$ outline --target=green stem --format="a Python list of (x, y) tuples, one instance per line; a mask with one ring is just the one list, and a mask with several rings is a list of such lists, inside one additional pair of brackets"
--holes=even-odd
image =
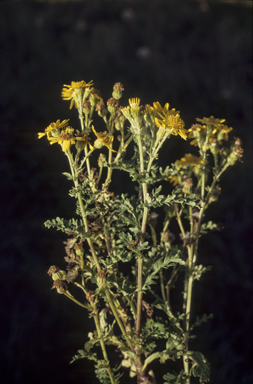
[(89, 155), (88, 151), (88, 147), (86, 143), (84, 148), (86, 161), (87, 170), (89, 178), (90, 178), (91, 174), (91, 171), (89, 158), (88, 153)]
[[(107, 177), (105, 181), (106, 189), (108, 189), (108, 187), (111, 181), (113, 169), (109, 167), (108, 166), (107, 173)], [(111, 165), (112, 161), (112, 152), (113, 151), (109, 150), (108, 159), (108, 164)]]
[[(120, 318), (112, 300), (111, 297), (110, 293), (107, 287), (105, 287), (105, 293), (110, 306), (117, 322), (121, 330), (121, 331), (125, 338), (130, 349), (132, 349), (132, 344), (127, 334), (123, 324)], [(86, 234), (89, 230), (88, 223), (85, 211), (83, 204), (81, 193), (79, 192), (77, 195), (82, 217), (85, 230)], [(73, 158), (71, 152), (66, 152), (66, 153), (68, 157), (71, 170), (74, 181), (75, 187), (79, 187), (78, 181), (76, 175), (76, 171), (74, 167), (74, 165)], [(87, 241), (91, 251), (96, 267), (98, 271), (101, 271), (101, 267), (98, 260), (91, 238), (87, 238)]]
[(114, 384), (115, 384), (114, 375), (112, 371), (110, 366), (108, 357), (105, 344), (102, 338), (101, 330), (96, 306), (94, 304), (94, 319), (98, 336), (99, 338), (100, 344), (104, 359), (106, 361), (107, 367), (107, 371), (110, 378), (111, 383)]
[(68, 292), (67, 294), (67, 292), (63, 294), (65, 295), (65, 296), (74, 302), (78, 305), (86, 309), (88, 309), (88, 307), (77, 300)]
[[(136, 335), (140, 337), (141, 329), (141, 319), (142, 303), (143, 291), (142, 293), (143, 279), (143, 259), (140, 257), (138, 257), (137, 262), (138, 273), (137, 274), (137, 284), (138, 288), (137, 301), (137, 305), (136, 328)], [(138, 135), (137, 138), (139, 150), (140, 168), (140, 172), (143, 178), (145, 175), (143, 149), (140, 135)], [(143, 243), (145, 239), (145, 235), (147, 223), (148, 213), (149, 209), (146, 207), (144, 207), (142, 222), (141, 230), (142, 238), (141, 243)], [(147, 198), (148, 192), (147, 183), (142, 183), (143, 201), (145, 205)]]

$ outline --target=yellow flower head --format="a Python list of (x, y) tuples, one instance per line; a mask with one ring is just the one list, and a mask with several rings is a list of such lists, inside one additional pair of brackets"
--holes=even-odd
[(162, 119), (155, 118), (155, 122), (158, 127), (170, 131), (170, 134), (176, 135), (180, 135), (183, 139), (187, 140), (187, 132), (184, 127), (185, 126), (184, 122), (177, 113), (176, 115), (173, 114), (168, 114), (167, 116)]
[(182, 175), (176, 175), (172, 176), (167, 176), (169, 177), (164, 180), (168, 180), (169, 178), (169, 182), (172, 183), (172, 184), (174, 187), (178, 185), (180, 186), (182, 185), (181, 176)]
[(153, 105), (153, 110), (157, 117), (155, 117), (155, 122), (156, 126), (160, 129), (170, 130), (169, 134), (178, 135), (185, 139), (187, 138), (187, 132), (184, 128), (184, 124), (183, 120), (179, 117), (179, 112), (174, 109), (174, 108), (170, 110), (169, 107), (169, 103), (166, 103), (163, 108), (159, 102), (154, 102)]
[(66, 127), (60, 134), (59, 136), (55, 137), (49, 137), (48, 139), (50, 142), (50, 144), (58, 143), (58, 144), (62, 145), (62, 151), (65, 152), (69, 150), (71, 145), (74, 144), (75, 144), (75, 138), (73, 137), (73, 133), (74, 129), (70, 127)]
[(64, 85), (65, 88), (62, 89), (62, 96), (63, 100), (71, 100), (70, 108), (71, 110), (74, 104), (76, 108), (78, 108), (77, 99), (78, 99), (78, 95), (83, 92), (84, 89), (89, 87), (93, 85), (93, 81), (91, 81), (88, 83), (87, 83), (84, 81), (76, 82), (72, 81), (71, 84), (72, 85)]
[(169, 103), (167, 103), (162, 107), (159, 102), (154, 102), (153, 105), (153, 111), (157, 114), (163, 119), (171, 115), (174, 115), (179, 114), (179, 111), (177, 111), (173, 108), (174, 109), (169, 110)]
[(208, 118), (198, 119), (199, 118), (195, 119), (203, 124), (212, 126), (212, 130), (211, 135), (213, 135), (217, 134), (217, 138), (219, 142), (219, 135), (222, 141), (223, 137), (226, 140), (228, 140), (228, 133), (234, 128), (230, 127), (226, 126), (228, 125), (223, 124), (225, 121), (225, 119), (217, 119), (212, 116)]
[(109, 136), (108, 132), (104, 131), (105, 132), (96, 132), (96, 131), (92, 125), (92, 129), (95, 134), (97, 138), (97, 140), (95, 140), (94, 145), (95, 148), (101, 148), (102, 146), (106, 146), (107, 148), (113, 152), (117, 152), (111, 148), (111, 144), (112, 144), (114, 138), (113, 136)]
[(187, 137), (195, 139), (189, 144), (197, 146), (201, 145), (200, 141), (204, 142), (206, 135), (209, 134), (207, 149), (209, 148), (211, 142), (217, 139), (220, 143), (223, 139), (228, 140), (228, 134), (233, 128), (223, 124), (226, 121), (223, 119), (217, 119), (212, 116), (208, 118), (205, 117), (202, 119), (197, 118), (196, 120), (202, 123), (204, 125), (197, 124), (193, 124), (191, 128), (188, 131), (189, 135)]
[(179, 170), (184, 166), (189, 166), (194, 170), (199, 167), (203, 164), (202, 156), (198, 157), (191, 154), (186, 154), (184, 157), (179, 160), (178, 160), (174, 163), (177, 164), (177, 170)]
[(211, 125), (217, 128), (226, 121), (224, 120), (226, 119), (221, 119), (215, 118), (212, 116), (211, 116), (208, 118), (204, 117), (203, 119), (196, 118), (196, 120), (200, 122), (204, 125)]
[(38, 137), (39, 139), (46, 135), (47, 135), (47, 139), (48, 138), (51, 136), (52, 132), (60, 129), (65, 127), (67, 124), (69, 120), (70, 119), (64, 120), (61, 123), (59, 119), (57, 121), (52, 123), (45, 129), (44, 133), (38, 133)]
[(140, 99), (138, 98), (131, 98), (133, 99), (129, 99), (129, 103), (130, 109), (132, 114), (135, 114), (139, 112), (140, 110)]

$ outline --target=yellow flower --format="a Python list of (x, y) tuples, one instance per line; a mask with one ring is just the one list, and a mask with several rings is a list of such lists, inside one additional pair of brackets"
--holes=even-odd
[(209, 131), (210, 136), (209, 136), (207, 148), (208, 149), (212, 141), (217, 139), (218, 141), (222, 141), (223, 139), (228, 140), (228, 134), (233, 128), (223, 124), (226, 121), (223, 119), (217, 119), (212, 116), (209, 118), (205, 118), (201, 119), (197, 118), (196, 120), (202, 123), (204, 125), (197, 124), (193, 124), (191, 128), (188, 131), (189, 135), (187, 136), (190, 138), (194, 138), (194, 140), (189, 144), (197, 146), (199, 144), (197, 139), (198, 139), (202, 138), (203, 143), (208, 132), (207, 130), (207, 126), (211, 128), (211, 132)]
[(69, 120), (70, 119), (64, 120), (61, 123), (59, 119), (56, 122), (52, 123), (46, 128), (44, 133), (38, 133), (38, 137), (39, 139), (44, 136), (45, 136), (46, 134), (48, 139), (54, 130), (58, 130), (65, 127), (67, 124)]
[(167, 181), (169, 178), (170, 183), (172, 183), (174, 187), (177, 185), (181, 186), (182, 185), (181, 176), (182, 175), (178, 176), (180, 175), (177, 176), (176, 175), (172, 176), (168, 176), (168, 178), (168, 179), (166, 177), (165, 181), (166, 179)]
[(234, 128), (230, 127), (226, 126), (228, 125), (223, 124), (225, 121), (225, 119), (221, 119), (215, 118), (212, 116), (208, 118), (205, 117), (202, 119), (197, 118), (196, 120), (200, 122), (204, 125), (210, 125), (212, 126), (212, 130), (211, 134), (214, 135), (217, 133), (218, 142), (219, 140), (220, 142), (219, 137), (220, 136), (222, 141), (223, 137), (226, 140), (228, 140), (228, 133)]
[(166, 130), (170, 130), (169, 134), (178, 135), (179, 135), (186, 140), (187, 138), (187, 132), (184, 128), (184, 124), (183, 120), (179, 117), (179, 112), (174, 109), (169, 110), (169, 103), (166, 103), (163, 108), (159, 102), (154, 102), (153, 105), (153, 111), (158, 115), (155, 119), (155, 124), (156, 122), (157, 127), (162, 128)]
[(170, 115), (175, 115), (180, 113), (174, 109), (169, 110), (169, 103), (167, 103), (162, 107), (159, 102), (154, 102), (153, 105), (153, 111), (159, 115), (162, 119), (168, 117)]
[(155, 118), (155, 122), (158, 127), (166, 130), (170, 130), (170, 134), (176, 135), (180, 135), (183, 139), (187, 140), (187, 132), (185, 128), (184, 127), (184, 122), (177, 113), (175, 116), (168, 113), (168, 115), (161, 120), (157, 118)]
[(131, 98), (133, 99), (129, 99), (129, 104), (132, 115), (137, 113), (140, 112), (140, 99), (138, 98)]
[(215, 118), (212, 116), (211, 116), (208, 118), (204, 117), (203, 119), (196, 118), (196, 120), (200, 122), (204, 125), (212, 125), (217, 128), (223, 123), (225, 122), (225, 119), (221, 119)]
[(184, 166), (188, 165), (193, 166), (194, 169), (197, 166), (201, 166), (203, 162), (202, 157), (198, 157), (191, 154), (186, 154), (184, 157), (179, 160), (178, 160), (174, 163), (178, 164), (177, 170), (179, 170)]
[(78, 101), (78, 97), (80, 94), (80, 90), (82, 94), (83, 89), (88, 88), (93, 85), (93, 81), (91, 81), (88, 83), (87, 83), (84, 81), (76, 82), (72, 81), (71, 84), (72, 85), (64, 85), (65, 88), (62, 89), (62, 96), (63, 100), (71, 100), (70, 108), (71, 110), (74, 104), (76, 108), (78, 108), (77, 99)]
[(101, 148), (102, 146), (106, 146), (107, 148), (113, 152), (117, 152), (111, 148), (111, 145), (113, 141), (114, 137), (112, 136), (109, 137), (109, 136), (108, 132), (104, 131), (105, 132), (96, 132), (96, 131), (92, 125), (92, 129), (95, 134), (97, 138), (97, 140), (95, 140), (94, 145), (95, 148)]
[(75, 144), (75, 138), (73, 137), (73, 133), (74, 129), (70, 127), (66, 127), (60, 134), (59, 136), (55, 137), (49, 137), (48, 139), (50, 142), (50, 144), (58, 143), (58, 144), (62, 145), (62, 151), (65, 152), (69, 150), (71, 145), (74, 144)]

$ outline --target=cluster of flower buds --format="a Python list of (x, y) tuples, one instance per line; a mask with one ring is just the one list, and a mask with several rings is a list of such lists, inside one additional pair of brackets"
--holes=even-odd
[(242, 158), (244, 150), (243, 149), (241, 145), (242, 145), (241, 139), (237, 138), (235, 138), (235, 139), (232, 143), (230, 150), (230, 153), (227, 159), (227, 163), (230, 165), (234, 165), (238, 160), (241, 162), (242, 162)]

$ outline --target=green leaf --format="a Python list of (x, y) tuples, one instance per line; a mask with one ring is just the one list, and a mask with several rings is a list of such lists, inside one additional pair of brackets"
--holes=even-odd
[(86, 358), (90, 360), (96, 361), (96, 362), (98, 361), (97, 356), (97, 354), (95, 353), (91, 353), (87, 351), (83, 350), (78, 350), (78, 354), (74, 356), (73, 357), (71, 361), (70, 360), (70, 364), (71, 364), (75, 361), (79, 359)]
[(174, 384), (177, 377), (178, 376), (173, 375), (175, 374), (168, 373), (164, 375), (163, 378), (163, 379), (167, 381), (163, 384)]
[(162, 268), (166, 269), (176, 264), (184, 265), (185, 261), (178, 257), (178, 254), (175, 255), (167, 254), (164, 259), (160, 258), (154, 263), (152, 267), (153, 271), (152, 272), (147, 274), (145, 282), (143, 285), (143, 290), (148, 290), (149, 286), (156, 283), (155, 279), (159, 278), (158, 274), (159, 272)]
[(210, 365), (207, 361), (202, 353), (193, 351), (188, 351), (187, 354), (189, 357), (193, 362), (193, 363), (191, 367), (190, 372), (194, 377), (199, 377), (200, 383), (202, 383), (210, 381)]
[(63, 172), (62, 174), (67, 177), (68, 180), (74, 180), (74, 178), (71, 174), (67, 172)]

